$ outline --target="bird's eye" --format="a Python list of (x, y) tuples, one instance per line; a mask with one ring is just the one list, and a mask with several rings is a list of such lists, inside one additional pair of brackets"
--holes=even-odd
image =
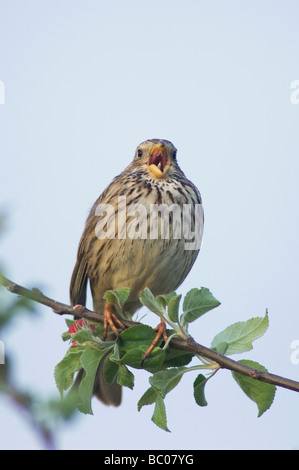
[(175, 161), (177, 154), (177, 150), (174, 150), (173, 154), (173, 158)]
[(140, 149), (138, 149), (137, 154), (138, 157), (140, 158), (142, 155), (142, 150)]

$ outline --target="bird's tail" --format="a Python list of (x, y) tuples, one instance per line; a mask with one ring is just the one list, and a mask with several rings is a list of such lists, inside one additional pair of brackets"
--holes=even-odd
[(93, 394), (102, 402), (106, 405), (112, 405), (117, 407), (121, 404), (122, 396), (122, 388), (116, 381), (116, 379), (110, 384), (106, 382), (103, 371), (104, 363), (106, 356), (106, 354), (101, 360), (99, 365), (94, 384)]

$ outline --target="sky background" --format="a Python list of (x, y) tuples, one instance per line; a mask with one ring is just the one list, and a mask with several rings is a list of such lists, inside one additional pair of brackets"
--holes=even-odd
[[(257, 360), (275, 374), (299, 380), (299, 365), (291, 362), (291, 343), (299, 338), (298, 282), (299, 278), (298, 217), (299, 191), (299, 104), (291, 103), (292, 82), (299, 79), (299, 1), (147, 0), (85, 0), (0, 0), (0, 80), (5, 84), (5, 103), (0, 105), (0, 210), (8, 215), (6, 231), (0, 246), (0, 261), (8, 277), (27, 287), (40, 287), (46, 295), (68, 304), (69, 284), (80, 236), (90, 207), (116, 174), (120, 173), (132, 160), (137, 144), (149, 138), (167, 138), (177, 147), (179, 165), (201, 191), (205, 212), (205, 230), (201, 253), (188, 277), (177, 292), (184, 295), (190, 288), (206, 286), (222, 304), (193, 324), (190, 332), (198, 341), (208, 347), (216, 334), (232, 323), (263, 315), (268, 307), (270, 324), (266, 335), (254, 343), (254, 350), (233, 358)], [(151, 423), (152, 407), (145, 407), (138, 413), (136, 403), (148, 386), (148, 373), (136, 370), (134, 390), (124, 389), (123, 405), (117, 409), (93, 402), (94, 416), (79, 415), (71, 424), (57, 431), (58, 449), (295, 449), (299, 447), (299, 396), (295, 392), (279, 389), (271, 409), (258, 419), (256, 405), (244, 395), (227, 371), (220, 371), (206, 387), (207, 408), (200, 408), (194, 403), (192, 383), (197, 374), (186, 374), (179, 385), (166, 399), (169, 434)], [(38, 318), (21, 318), (3, 339), (7, 351), (14, 356), (18, 383), (47, 397), (58, 396), (53, 374), (55, 366), (65, 354), (67, 346), (60, 338), (66, 322), (41, 305)], [(41, 449), (42, 444), (18, 411), (0, 396), (0, 449)], [(158, 319), (149, 313), (143, 320), (154, 327)]]

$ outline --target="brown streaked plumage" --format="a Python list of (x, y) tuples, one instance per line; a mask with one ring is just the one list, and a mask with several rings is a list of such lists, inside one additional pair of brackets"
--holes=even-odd
[[(71, 303), (85, 305), (87, 283), (89, 279), (92, 294), (94, 310), (102, 313), (110, 310), (102, 296), (107, 290), (125, 287), (130, 287), (130, 295), (123, 309), (130, 317), (140, 308), (139, 293), (147, 287), (156, 295), (168, 293), (177, 289), (184, 280), (192, 267), (199, 251), (203, 227), (203, 211), (200, 212), (199, 227), (195, 222), (195, 205), (201, 205), (201, 196), (196, 187), (185, 177), (176, 160), (176, 149), (169, 140), (153, 139), (142, 143), (137, 147), (133, 161), (102, 193), (93, 206), (88, 217), (79, 245), (76, 264), (72, 276), (70, 288)], [(106, 404), (120, 405), (121, 399), (121, 387), (117, 384), (106, 384), (102, 373), (103, 361), (101, 361), (94, 391), (98, 398)], [(176, 211), (169, 213), (169, 237), (164, 239), (161, 235), (162, 222), (160, 213), (156, 227), (150, 215), (151, 209), (154, 204), (181, 209), (181, 217), (177, 219)], [(186, 217), (183, 213), (184, 204), (190, 207), (190, 221), (193, 232), (197, 227), (199, 244), (195, 249), (187, 250), (183, 229)], [(150, 238), (154, 227), (158, 228), (158, 238)], [(142, 213), (147, 213), (146, 219), (141, 219), (137, 224), (137, 219)], [(122, 211), (121, 205), (126, 202), (126, 213)], [(140, 204), (139, 208), (132, 205)], [(101, 224), (106, 219), (106, 225)], [(108, 212), (103, 210), (107, 206)]]

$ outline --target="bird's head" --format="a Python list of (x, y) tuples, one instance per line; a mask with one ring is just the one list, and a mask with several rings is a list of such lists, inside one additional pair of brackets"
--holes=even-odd
[(142, 166), (148, 171), (150, 177), (156, 179), (161, 179), (165, 178), (171, 174), (172, 167), (177, 166), (176, 159), (176, 155), (177, 151), (173, 144), (169, 141), (164, 139), (152, 139), (141, 143), (136, 150), (133, 163), (139, 167)]

